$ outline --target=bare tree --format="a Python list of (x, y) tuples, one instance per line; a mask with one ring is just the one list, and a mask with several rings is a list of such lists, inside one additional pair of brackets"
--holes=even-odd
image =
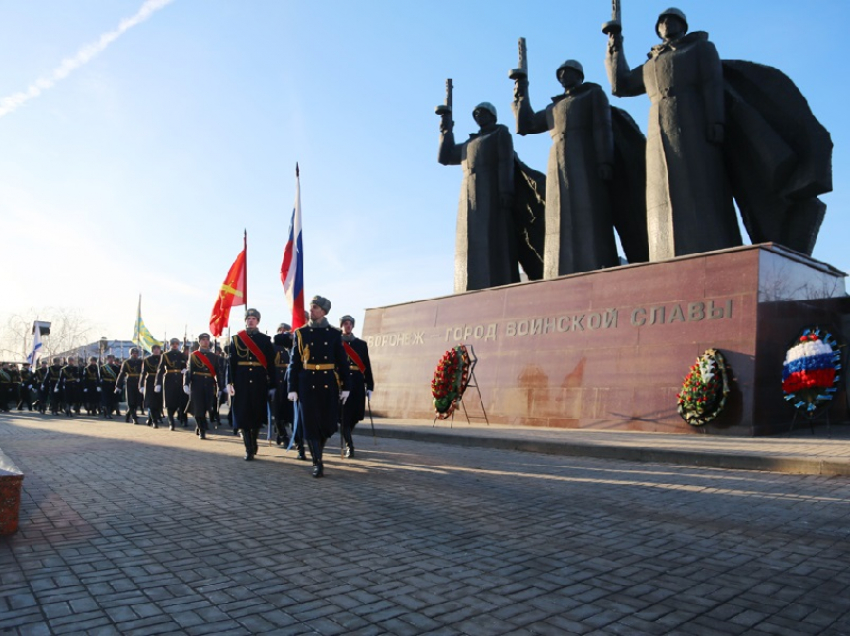
[(0, 360), (22, 361), (31, 353), (33, 337), (32, 330), (33, 323), (36, 319), (51, 322), (50, 333), (44, 340), (44, 356), (51, 356), (56, 353), (66, 352), (91, 342), (97, 326), (94, 322), (82, 315), (78, 309), (59, 307), (50, 307), (38, 309), (32, 308), (27, 312), (20, 314), (13, 314), (0, 324)]

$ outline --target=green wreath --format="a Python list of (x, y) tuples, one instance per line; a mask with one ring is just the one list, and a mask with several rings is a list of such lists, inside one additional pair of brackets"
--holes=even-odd
[(716, 418), (725, 407), (730, 390), (729, 374), (725, 359), (721, 352), (714, 349), (708, 349), (696, 362), (690, 369), (684, 381), (681, 392), (677, 395), (679, 415), (689, 424), (695, 426), (701, 426)]

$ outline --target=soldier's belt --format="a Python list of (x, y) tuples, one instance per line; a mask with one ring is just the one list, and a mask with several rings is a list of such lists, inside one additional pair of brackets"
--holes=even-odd
[(128, 372), (127, 377), (139, 377), (142, 375), (139, 373), (129, 373)]
[(237, 366), (257, 366), (262, 367), (264, 366), (260, 363), (255, 361), (239, 361)]
[(168, 369), (164, 372), (167, 374), (172, 373), (179, 373), (183, 371), (180, 369)]
[(212, 377), (211, 373), (207, 372), (193, 372), (193, 375), (208, 377)]
[(288, 368), (289, 364), (287, 363), (280, 363), (276, 365), (278, 369), (279, 368)]
[(75, 378), (66, 378), (65, 381), (67, 383), (71, 383), (76, 382), (79, 380)]
[(328, 363), (326, 364), (304, 364), (303, 366), (304, 370), (315, 371), (326, 371), (335, 369), (335, 365)]
[(360, 371), (360, 368), (356, 365), (351, 365), (350, 368), (351, 371)]

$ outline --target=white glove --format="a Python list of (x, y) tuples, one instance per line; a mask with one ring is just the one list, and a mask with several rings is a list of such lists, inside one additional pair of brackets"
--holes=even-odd
[(144, 395), (146, 390), (146, 388), (144, 387), (140, 387), (139, 390), (141, 395)]
[(276, 390), (275, 388), (272, 388), (268, 390), (268, 398), (271, 400), (273, 400), (275, 396)]
[(115, 394), (119, 394), (121, 391), (121, 389), (117, 387), (116, 388), (114, 392)]
[(59, 388), (58, 386), (54, 388), (54, 393), (58, 393), (59, 392)]
[(155, 385), (154, 389), (155, 393), (160, 393), (162, 388), (161, 385)]
[(100, 393), (102, 392), (102, 388), (101, 387), (97, 387), (97, 392)]
[(371, 398), (373, 391), (371, 390), (367, 390), (366, 393), (368, 399), (372, 399)]
[(341, 392), (341, 400), (343, 404), (345, 404), (351, 392), (346, 390)]
[(235, 389), (233, 385), (234, 384), (229, 384), (227, 389), (230, 396), (234, 396), (235, 394)]
[(287, 396), (289, 401), (295, 402), (298, 401), (298, 393), (296, 392), (289, 392)]
[(86, 388), (84, 388), (83, 391), (85, 393), (87, 393), (88, 389)]
[(191, 394), (191, 390), (189, 386), (188, 385), (184, 385), (183, 388), (183, 390), (186, 395), (190, 395)]
[(184, 375), (188, 372), (188, 369), (184, 369), (180, 372)]

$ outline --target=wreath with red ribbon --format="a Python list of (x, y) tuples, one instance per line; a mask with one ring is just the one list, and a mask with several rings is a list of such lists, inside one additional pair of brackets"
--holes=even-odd
[(724, 357), (721, 352), (714, 349), (708, 349), (690, 368), (683, 384), (681, 392), (677, 395), (679, 415), (689, 424), (695, 426), (701, 426), (716, 418), (724, 408), (730, 391), (729, 375)]
[(461, 344), (446, 351), (437, 365), (431, 385), (436, 418), (445, 419), (450, 417), (460, 402), (469, 380), (470, 358), (466, 347)]

